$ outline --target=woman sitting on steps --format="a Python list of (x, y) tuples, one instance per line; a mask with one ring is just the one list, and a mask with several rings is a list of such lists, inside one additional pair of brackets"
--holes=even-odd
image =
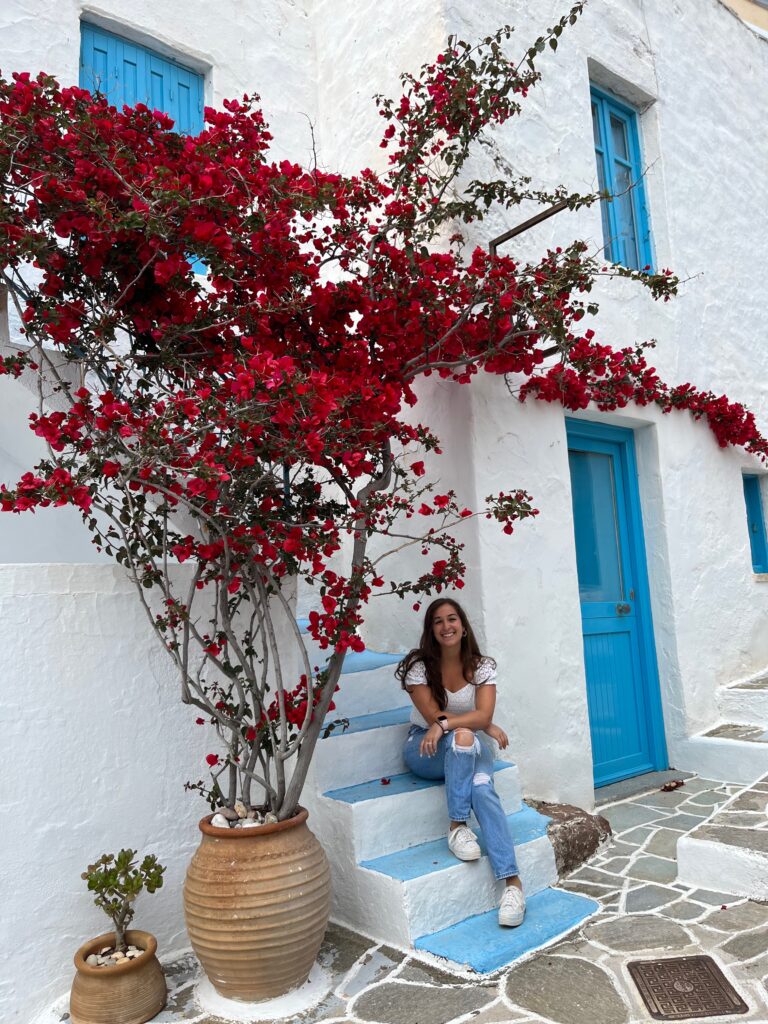
[(472, 810), (482, 830), (494, 876), (507, 882), (499, 906), (499, 925), (514, 927), (523, 923), (525, 904), (512, 840), (504, 811), (493, 784), (493, 751), (479, 733), (484, 733), (504, 749), (508, 744), (507, 734), (492, 722), (496, 696), (496, 663), (481, 655), (466, 615), (458, 603), (450, 599), (438, 599), (427, 607), (420, 644), (397, 666), (396, 675), (412, 699), (411, 725), (404, 749), (405, 766), (416, 775), (428, 779), (444, 779), (450, 824), (448, 847), (459, 860), (474, 861), (482, 856), (476, 837), (466, 822)]

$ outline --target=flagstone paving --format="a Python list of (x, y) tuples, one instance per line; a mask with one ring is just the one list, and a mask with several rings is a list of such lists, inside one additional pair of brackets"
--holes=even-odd
[[(319, 958), (331, 980), (331, 990), (321, 1003), (308, 1012), (280, 1020), (279, 1024), (418, 1024), (446, 1024), (456, 1021), (486, 1024), (650, 1024), (651, 1019), (625, 968), (629, 960), (707, 953), (713, 957), (750, 1008), (749, 1014), (710, 1020), (768, 1022), (768, 905), (719, 892), (686, 886), (676, 881), (675, 846), (681, 834), (698, 827), (735, 794), (746, 793), (734, 814), (763, 812), (768, 793), (766, 785), (761, 808), (756, 808), (753, 789), (688, 777), (684, 787), (669, 793), (646, 793), (599, 807), (614, 829), (614, 842), (561, 882), (565, 888), (595, 896), (603, 909), (568, 935), (531, 957), (489, 976), (458, 974), (445, 964), (428, 963), (335, 926), (330, 927)], [(165, 965), (171, 994), (168, 1006), (155, 1020), (156, 1024), (221, 1024), (198, 1009), (193, 995), (199, 969), (192, 954), (187, 952)], [(52, 1023), (68, 1020), (62, 1010), (46, 1019)]]

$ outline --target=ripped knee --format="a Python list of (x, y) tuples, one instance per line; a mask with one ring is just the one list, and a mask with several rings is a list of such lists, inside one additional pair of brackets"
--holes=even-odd
[(460, 729), (454, 731), (451, 742), (452, 750), (459, 754), (478, 754), (480, 750), (479, 742), (476, 736), (470, 729)]
[(453, 741), (454, 748), (464, 749), (468, 750), (474, 748), (475, 738), (475, 734), (471, 730), (464, 728), (454, 730)]
[(477, 772), (473, 777), (472, 782), (473, 786), (487, 785), (491, 783), (491, 779), (490, 775), (484, 772)]

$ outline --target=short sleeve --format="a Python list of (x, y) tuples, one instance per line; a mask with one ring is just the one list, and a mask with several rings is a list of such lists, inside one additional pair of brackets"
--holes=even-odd
[(483, 658), (480, 662), (475, 672), (474, 680), (475, 686), (488, 685), (496, 685), (497, 680), (496, 675), (496, 668), (494, 663), (491, 659)]
[(408, 687), (419, 685), (426, 685), (427, 681), (426, 668), (423, 661), (416, 661), (409, 669), (403, 681), (404, 685)]

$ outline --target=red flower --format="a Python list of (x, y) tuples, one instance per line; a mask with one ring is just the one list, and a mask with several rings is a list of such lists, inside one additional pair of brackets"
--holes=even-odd
[(208, 765), (212, 767), (216, 766), (219, 762), (219, 757), (215, 754), (208, 754), (205, 759)]

